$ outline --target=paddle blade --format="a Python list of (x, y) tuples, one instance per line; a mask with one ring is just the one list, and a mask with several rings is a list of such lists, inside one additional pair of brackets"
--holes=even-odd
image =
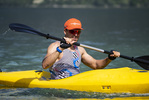
[(17, 23), (13, 23), (9, 25), (9, 28), (14, 31), (19, 32), (23, 32), (32, 34), (39, 35), (44, 37), (49, 38), (49, 35), (48, 34), (44, 34), (26, 25)]
[[(9, 25), (9, 28), (14, 31), (19, 32), (23, 32), (33, 34), (42, 36), (47, 38), (48, 40), (49, 38), (52, 39), (60, 41), (65, 42), (62, 38), (55, 37), (48, 34), (45, 34), (38, 31), (26, 25), (17, 23), (13, 23)], [(74, 43), (78, 45), (80, 44), (78, 43)]]
[(135, 60), (134, 61), (143, 68), (147, 70), (149, 70), (149, 56), (143, 56), (135, 58)]
[(37, 33), (34, 31), (37, 31), (32, 28), (28, 26), (21, 24), (17, 23), (13, 23), (9, 25), (9, 28), (14, 31), (19, 32), (23, 32), (35, 34)]

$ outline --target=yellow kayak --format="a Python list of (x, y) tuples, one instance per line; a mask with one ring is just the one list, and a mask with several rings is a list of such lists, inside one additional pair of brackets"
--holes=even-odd
[(149, 93), (149, 71), (145, 70), (131, 69), (133, 68), (123, 67), (125, 68), (107, 69), (93, 70), (81, 73), (67, 78), (55, 80), (51, 80), (50, 77), (50, 73), (45, 71), (32, 70), (26, 71), (6, 72), (0, 72), (0, 87), (4, 87), (25, 88), (51, 88), (64, 89), (81, 91), (92, 92), (111, 93)]

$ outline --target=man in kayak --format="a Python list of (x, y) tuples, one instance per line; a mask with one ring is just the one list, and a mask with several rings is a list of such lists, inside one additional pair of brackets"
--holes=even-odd
[(48, 48), (47, 53), (44, 59), (43, 58), (42, 67), (45, 69), (49, 68), (49, 70), (51, 74), (51, 78), (54, 79), (59, 79), (64, 78), (75, 75), (76, 74), (80, 73), (79, 66), (82, 61), (86, 66), (87, 66), (93, 69), (101, 69), (107, 66), (111, 61), (115, 59), (115, 58), (120, 56), (120, 53), (116, 51), (112, 51), (112, 53), (108, 55), (109, 56), (104, 59), (98, 60), (94, 59), (91, 55), (89, 55), (83, 47), (73, 45), (74, 42), (77, 42), (80, 36), (82, 28), (81, 22), (77, 19), (76, 18), (72, 18), (68, 20), (67, 20), (64, 25), (64, 33), (65, 35), (63, 39), (65, 40), (65, 43), (64, 43), (57, 41), (51, 44)]

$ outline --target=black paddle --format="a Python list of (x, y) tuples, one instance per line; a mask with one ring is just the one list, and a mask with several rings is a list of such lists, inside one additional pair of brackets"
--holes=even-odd
[[(9, 25), (9, 27), (10, 29), (15, 31), (18, 32), (22, 32), (29, 33), (42, 36), (48, 39), (50, 39), (48, 38), (52, 39), (64, 42), (65, 41), (61, 38), (56, 37), (52, 36), (49, 34), (45, 34), (38, 31), (28, 26), (21, 24), (17, 23), (13, 23)], [(121, 58), (127, 59), (135, 62), (143, 68), (147, 70), (149, 70), (149, 58), (148, 54), (147, 56), (141, 56), (136, 58), (132, 57), (129, 57), (124, 55), (120, 55)], [(104, 53), (109, 54), (112, 52), (108, 51), (97, 48), (82, 44), (76, 42), (75, 44), (74, 42), (74, 45), (79, 46), (93, 50)]]

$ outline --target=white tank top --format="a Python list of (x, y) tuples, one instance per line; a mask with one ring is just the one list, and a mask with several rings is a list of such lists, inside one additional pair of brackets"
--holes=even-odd
[(63, 56), (60, 60), (53, 64), (50, 68), (51, 78), (54, 79), (59, 79), (64, 78), (75, 75), (76, 74), (80, 73), (79, 67), (81, 62), (81, 55), (79, 51), (77, 46), (75, 46), (75, 52), (73, 52), (68, 49), (63, 50)]

